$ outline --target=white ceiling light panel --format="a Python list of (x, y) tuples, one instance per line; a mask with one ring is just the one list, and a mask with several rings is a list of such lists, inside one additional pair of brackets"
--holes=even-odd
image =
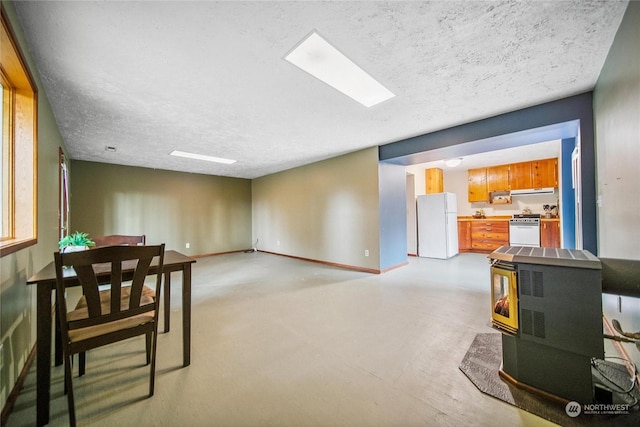
[(367, 107), (373, 106), (394, 97), (395, 95), (325, 40), (317, 32), (313, 32), (287, 55), (284, 59)]
[(170, 154), (170, 155), (187, 158), (206, 161), (227, 164), (232, 164), (237, 162), (237, 160), (234, 160), (205, 155), (174, 150)]

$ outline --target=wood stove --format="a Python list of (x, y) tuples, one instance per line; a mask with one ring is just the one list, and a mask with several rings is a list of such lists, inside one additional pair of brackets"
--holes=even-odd
[[(492, 263), (492, 323), (503, 332), (502, 337), (503, 362), (500, 374), (504, 379), (565, 400), (571, 400), (586, 404), (594, 401), (594, 390), (591, 371), (591, 358), (604, 359), (604, 343), (602, 325), (602, 282), (600, 260), (587, 251), (547, 248), (504, 246), (489, 255)], [(496, 311), (496, 302), (502, 285), (496, 287), (496, 282), (515, 282), (514, 289), (510, 288), (509, 294), (515, 293), (515, 298), (509, 299), (509, 321), (515, 322), (515, 326), (506, 324)]]

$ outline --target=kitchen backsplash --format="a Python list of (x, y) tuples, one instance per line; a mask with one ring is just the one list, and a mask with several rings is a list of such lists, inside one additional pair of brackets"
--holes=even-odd
[(458, 216), (465, 216), (472, 215), (481, 208), (484, 212), (485, 216), (509, 216), (521, 213), (527, 208), (531, 209), (532, 213), (544, 216), (545, 212), (542, 205), (558, 205), (557, 195), (541, 195), (516, 197), (512, 198), (512, 204), (495, 205), (486, 203), (468, 203), (466, 193), (462, 195), (458, 195)]

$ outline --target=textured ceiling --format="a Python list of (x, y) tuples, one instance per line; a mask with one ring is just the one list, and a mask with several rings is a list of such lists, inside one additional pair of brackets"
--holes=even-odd
[[(624, 1), (491, 1), (326, 2), (100, 1), (19, 1), (13, 2), (70, 156), (75, 159), (246, 178), (253, 178), (350, 152), (395, 141), (592, 90), (628, 3)], [(283, 60), (284, 55), (314, 29), (397, 95), (393, 99), (368, 109)], [(168, 156), (174, 149), (239, 160), (235, 165), (223, 165)], [(105, 151), (106, 145), (118, 148), (116, 152)]]

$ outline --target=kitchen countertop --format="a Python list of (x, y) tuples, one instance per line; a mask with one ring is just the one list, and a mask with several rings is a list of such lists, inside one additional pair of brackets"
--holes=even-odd
[[(467, 216), (457, 216), (458, 221), (485, 221), (489, 220), (498, 221), (507, 221), (513, 218), (510, 216), (489, 216), (482, 218), (475, 218), (471, 215)], [(560, 217), (546, 218), (542, 216), (540, 221), (548, 221), (552, 222), (556, 221), (560, 221)]]
[(458, 220), (461, 221), (481, 221), (502, 220), (506, 221), (511, 219), (513, 217), (511, 216), (489, 216), (482, 218), (473, 218), (475, 217), (468, 215), (470, 216), (458, 216)]

